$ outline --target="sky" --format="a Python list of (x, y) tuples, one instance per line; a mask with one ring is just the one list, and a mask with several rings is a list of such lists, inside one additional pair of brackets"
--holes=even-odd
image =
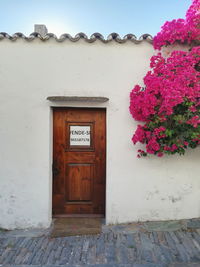
[(45, 24), (47, 27), (49, 32), (52, 32), (59, 36), (63, 33), (68, 33), (73, 36), (79, 32), (83, 32), (89, 35), (95, 32), (99, 32), (105, 36), (112, 32), (116, 32), (123, 36), (128, 33), (132, 33), (139, 37), (143, 34), (148, 33), (154, 36), (158, 32), (165, 21), (174, 19), (175, 18), (184, 18), (186, 11), (191, 4), (191, 0), (107, 0), (0, 0), (0, 32), (6, 32), (10, 34), (17, 32), (21, 32), (28, 35), (34, 31), (34, 24)]

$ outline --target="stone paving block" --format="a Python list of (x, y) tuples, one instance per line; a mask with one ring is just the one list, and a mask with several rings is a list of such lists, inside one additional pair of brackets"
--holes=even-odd
[(25, 256), (27, 252), (28, 251), (24, 248), (20, 249), (20, 250), (16, 258), (15, 259), (15, 264), (17, 265), (22, 264), (20, 263), (24, 260), (23, 259)]
[(43, 255), (43, 251), (41, 250), (40, 250), (36, 253), (35, 254), (35, 255), (32, 260), (31, 263), (31, 265), (36, 265), (40, 264), (42, 255)]
[(130, 264), (131, 263), (137, 262), (136, 261), (136, 249), (134, 248), (127, 248), (127, 252)]
[(55, 264), (63, 265), (67, 264), (69, 262), (69, 258), (71, 254), (71, 248), (69, 245), (68, 247), (64, 247), (61, 254), (59, 261), (60, 262)]
[(187, 250), (189, 254), (192, 262), (200, 262), (200, 255), (199, 251), (196, 247), (192, 241), (192, 239), (186, 234), (188, 233), (179, 233), (179, 235), (183, 234), (183, 244), (185, 248), (186, 252)]
[(187, 263), (191, 261), (190, 257), (186, 251), (185, 250), (184, 246), (181, 244), (176, 244), (176, 246), (180, 256), (180, 261), (185, 262)]
[[(35, 246), (36, 246), (37, 242), (37, 239), (33, 238), (33, 240), (29, 247), (29, 250), (32, 251), (33, 251)], [(17, 245), (17, 247), (18, 247), (18, 246)]]
[[(12, 262), (12, 258), (15, 256), (16, 252), (17, 251), (11, 250), (4, 260), (3, 261), (4, 266), (6, 264), (10, 264), (8, 263)], [(1, 263), (0, 265), (1, 267)]]
[(142, 249), (141, 252), (141, 257), (143, 262), (149, 262), (150, 263), (154, 262), (154, 259), (152, 251), (144, 249)]
[(60, 260), (61, 255), (63, 248), (62, 246), (59, 246), (55, 252), (55, 264), (58, 264)]
[(50, 240), (46, 248), (43, 256), (41, 260), (41, 264), (45, 265), (49, 256), (50, 252), (51, 253), (53, 245), (54, 245), (54, 240)]
[(134, 238), (133, 240), (133, 235), (132, 234), (128, 234), (127, 236), (126, 234), (126, 243), (127, 247), (134, 248), (136, 244), (135, 243)]
[(156, 232), (163, 231), (175, 231), (179, 230), (184, 229), (186, 228), (186, 224), (180, 221), (165, 221), (161, 222), (150, 222), (144, 223), (144, 228), (148, 231), (152, 232), (153, 231), (158, 231)]
[(168, 232), (165, 232), (165, 239), (168, 245), (169, 246), (173, 248), (174, 249), (176, 249), (174, 240), (172, 238)]
[(97, 240), (96, 249), (96, 263), (105, 263), (105, 259), (104, 254), (105, 250), (104, 237), (102, 234)]
[(123, 245), (122, 245), (117, 249), (119, 250), (118, 255), (119, 253), (119, 259), (120, 261), (118, 262), (126, 264), (130, 263), (129, 253), (127, 247), (126, 247)]
[(48, 256), (46, 261), (46, 265), (53, 265), (55, 262), (54, 258), (55, 260), (55, 250), (51, 250), (51, 251)]
[(154, 257), (152, 251), (154, 246), (151, 241), (147, 234), (145, 235), (144, 233), (140, 233), (141, 247), (141, 257), (143, 261), (148, 262), (154, 262)]
[(147, 234), (141, 233), (140, 234), (140, 238), (142, 247), (146, 250), (150, 250), (152, 249), (154, 245), (152, 244), (151, 240), (148, 236)]
[[(24, 257), (21, 263), (23, 265), (27, 264), (27, 262), (30, 256), (31, 256), (31, 252), (27, 252), (27, 253)], [(12, 263), (12, 261), (8, 262), (11, 263)]]
[(5, 248), (5, 249), (0, 257), (0, 264), (3, 264), (6, 259), (8, 256), (11, 250), (11, 248)]
[(160, 263), (167, 264), (168, 262), (168, 261), (163, 254), (163, 252), (160, 247), (161, 246), (155, 245), (153, 249), (153, 255), (155, 255), (155, 259), (156, 263)]
[(192, 239), (192, 241), (199, 252), (200, 255), (200, 244), (194, 239)]
[(165, 232), (157, 232), (158, 240), (159, 244), (164, 245), (168, 244), (167, 243), (165, 237)]
[(152, 234), (155, 244), (159, 243), (158, 236), (156, 232), (152, 232)]
[(26, 247), (27, 251), (31, 245), (33, 241), (34, 240), (30, 237), (31, 238), (25, 238), (23, 245), (23, 247)]
[[(83, 250), (83, 239), (82, 241), (81, 239), (77, 241), (73, 249), (74, 252), (72, 258), (71, 256), (71, 260), (69, 260), (69, 263), (74, 264), (81, 264), (81, 258)], [(89, 246), (88, 249), (85, 251), (84, 252), (85, 258), (84, 259), (87, 264), (88, 262), (88, 258), (89, 250)]]
[(7, 237), (7, 238), (16, 237), (16, 238), (23, 237), (37, 237), (48, 236), (51, 230), (51, 227), (47, 229), (31, 229), (19, 230), (5, 231), (1, 232), (0, 230), (0, 238)]
[(200, 255), (199, 251), (200, 249), (200, 245), (199, 247), (195, 246), (195, 243), (193, 241), (193, 237), (192, 239), (191, 233), (186, 233), (188, 232), (184, 233), (185, 237), (186, 242), (185, 240), (185, 242), (186, 246), (191, 248), (192, 251), (194, 256), (197, 257), (197, 258), (200, 262)]
[(167, 263), (171, 263), (176, 261), (177, 259), (176, 257), (169, 248), (170, 247), (163, 246), (162, 244), (161, 249), (161, 250), (165, 258)]
[[(87, 265), (84, 267), (168, 267), (167, 265), (163, 264), (139, 264), (135, 263), (137, 264), (101, 264)], [(6, 265), (3, 267), (29, 267), (31, 266), (25, 265)], [(70, 265), (66, 264), (68, 265), (63, 265), (63, 267), (81, 267), (85, 265)], [(44, 266), (47, 267), (60, 267), (60, 265), (46, 265)], [(34, 265), (34, 267), (43, 267), (44, 265)], [(180, 265), (176, 265), (178, 266), (180, 267)], [(194, 266), (195, 267), (198, 265), (195, 265)], [(175, 265), (172, 266), (176, 267)], [(193, 265), (190, 266), (194, 267), (193, 266)], [(185, 266), (187, 267), (189, 267), (189, 266)], [(186, 265), (182, 266), (184, 267), (184, 266)]]
[[(83, 239), (80, 243), (80, 240), (76, 239), (76, 242), (72, 241), (72, 243), (70, 243), (70, 251), (68, 255), (68, 259), (67, 263), (72, 265), (74, 265), (74, 261), (76, 261), (76, 260), (81, 262), (81, 260), (79, 259), (81, 258), (81, 254), (83, 245), (84, 240)], [(87, 252), (84, 253), (85, 257), (83, 260), (82, 265), (83, 263), (85, 264), (87, 260)], [(74, 258), (76, 257), (80, 257), (80, 258), (77, 259), (78, 258)], [(78, 254), (79, 256), (76, 255)]]
[(189, 220), (187, 223), (187, 228), (190, 229), (200, 229), (200, 219), (196, 220)]
[(174, 232), (170, 232), (168, 233), (174, 242), (175, 244), (179, 244), (179, 241), (177, 237)]
[(88, 264), (96, 264), (96, 254), (97, 248), (98, 236), (95, 236), (95, 235), (91, 237), (89, 248), (88, 252), (87, 261)]
[(199, 263), (190, 263), (186, 264), (182, 263), (183, 264), (177, 263), (170, 265), (170, 267), (199, 267), (200, 265)]
[(196, 241), (200, 244), (200, 231), (199, 233), (197, 232), (192, 232), (192, 235)]

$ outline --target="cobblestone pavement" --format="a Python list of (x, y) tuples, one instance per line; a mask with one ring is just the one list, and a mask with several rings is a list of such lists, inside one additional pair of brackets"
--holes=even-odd
[(88, 266), (111, 267), (115, 266), (154, 267), (163, 267), (167, 266), (180, 267), (188, 266), (189, 267), (195, 267), (200, 266), (200, 229), (185, 230), (155, 231), (148, 231), (141, 228), (136, 229), (134, 225), (127, 225), (126, 227), (118, 226), (108, 227), (103, 230), (102, 234), (90, 236), (81, 236), (54, 238), (50, 238), (48, 234), (36, 237), (15, 235), (8, 233), (0, 234), (0, 266), (22, 266), (24, 267), (28, 265), (52, 267), (63, 265), (72, 267), (77, 266)]
[(108, 226), (102, 224), (102, 233), (98, 235), (82, 236), (76, 236), (53, 238), (50, 237), (52, 228), (46, 229), (4, 231), (0, 231), (0, 266), (26, 267), (31, 265), (35, 267), (58, 267), (62, 265), (70, 267), (80, 266), (101, 267), (111, 267), (115, 266), (126, 267), (169, 267), (200, 267), (200, 219), (194, 219), (192, 220), (158, 222), (136, 223)]

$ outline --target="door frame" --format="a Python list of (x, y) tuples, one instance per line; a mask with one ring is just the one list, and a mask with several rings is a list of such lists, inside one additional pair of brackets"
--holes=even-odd
[[(54, 218), (76, 217), (95, 218), (104, 218), (106, 221), (107, 207), (107, 108), (105, 107), (100, 107), (94, 106), (96, 107), (76, 106), (51, 106), (51, 217)], [(101, 214), (73, 214), (57, 215), (53, 215), (53, 204), (52, 206), (53, 200), (53, 158), (54, 154), (53, 147), (54, 143), (53, 142), (53, 126), (54, 128), (53, 122), (54, 110), (57, 110), (55, 109), (65, 110), (70, 109), (74, 109), (74, 110), (78, 109), (93, 110), (99, 110), (101, 109), (105, 111), (105, 197), (105, 211), (103, 215)]]

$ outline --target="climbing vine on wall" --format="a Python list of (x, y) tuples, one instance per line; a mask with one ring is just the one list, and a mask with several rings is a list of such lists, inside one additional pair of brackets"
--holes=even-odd
[(200, 40), (200, 1), (194, 0), (187, 12), (185, 20), (174, 20), (171, 22), (166, 22), (162, 28), (161, 32), (156, 35), (154, 39), (154, 45), (155, 49), (160, 49), (164, 46), (170, 45), (176, 43), (186, 43), (190, 44), (195, 42), (195, 46), (187, 52), (181, 51), (174, 51), (167, 59), (160, 53), (152, 57), (150, 65), (151, 69), (144, 78), (144, 86), (135, 85), (130, 95), (130, 112), (135, 120), (143, 122), (143, 124), (139, 124), (133, 136), (132, 140), (135, 145), (138, 142), (144, 144), (144, 149), (138, 150), (138, 157), (145, 156), (149, 154), (153, 154), (160, 157), (166, 154), (184, 154), (187, 147), (196, 148), (200, 143), (200, 46), (197, 45)]

